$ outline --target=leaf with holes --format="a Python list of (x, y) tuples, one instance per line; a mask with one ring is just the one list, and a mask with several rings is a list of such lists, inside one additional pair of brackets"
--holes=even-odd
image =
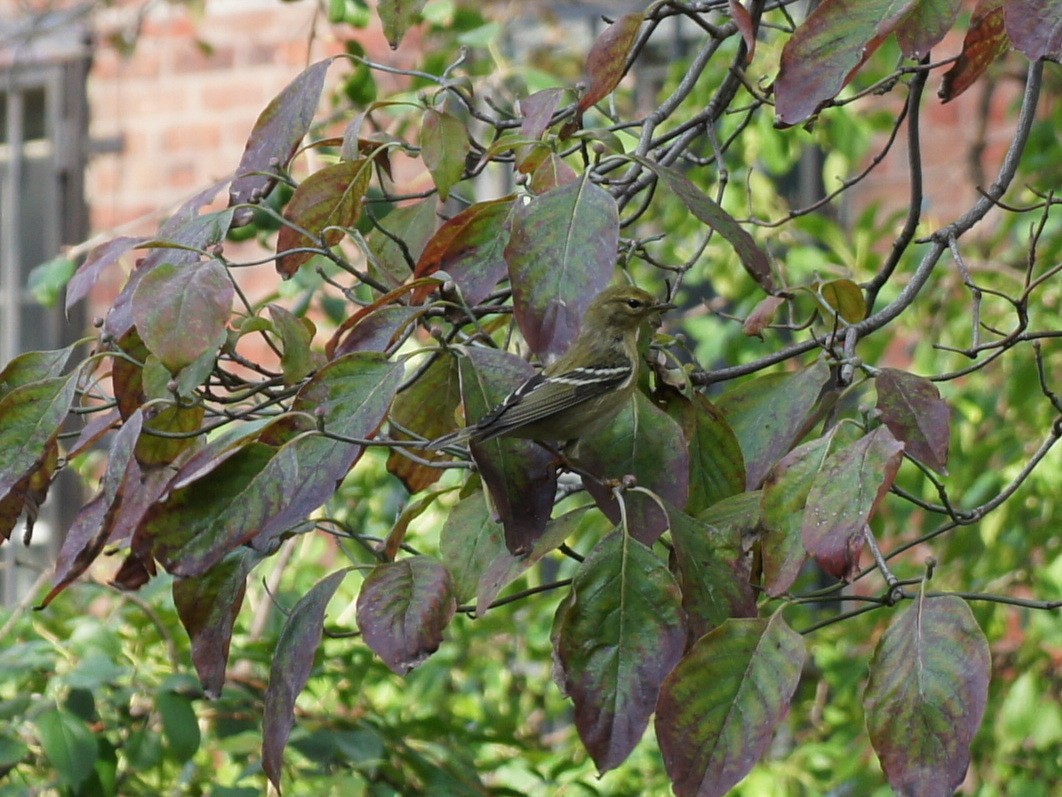
[(948, 797), (961, 785), (970, 761), (970, 745), (980, 725), (987, 701), (991, 664), (988, 642), (965, 601), (955, 596), (928, 597), (921, 591), (915, 602), (895, 620), (879, 642), (870, 665), (870, 675), (863, 698), (869, 735), (890, 784), (900, 794)]
[(950, 409), (933, 383), (927, 379), (901, 370), (887, 368), (881, 370), (875, 379), (878, 397), (877, 405), (882, 421), (897, 439), (903, 442), (907, 453), (942, 475), (946, 475), (950, 438)]
[(664, 764), (677, 797), (721, 797), (748, 773), (766, 750), (776, 730), (788, 713), (807, 653), (803, 638), (788, 627), (779, 613), (768, 620), (749, 619), (729, 620), (699, 640), (669, 675), (661, 689), (655, 725)]
[(540, 356), (557, 355), (566, 350), (575, 338), (588, 305), (609, 283), (613, 274), (619, 239), (619, 219), (616, 201), (610, 194), (583, 175), (579, 180), (531, 199), (514, 210), (510, 240), (504, 251), (513, 288), (514, 315), (530, 348)]
[(438, 561), (426, 556), (416, 556), (378, 565), (366, 578), (357, 600), (357, 623), (367, 644), (397, 674), (407, 674), (438, 648), (442, 641), (443, 632), (457, 609), (450, 573)]
[(321, 580), (295, 604), (287, 618), (274, 649), (269, 680), (264, 699), (262, 766), (274, 787), (279, 791), (283, 753), (295, 721), (295, 701), (310, 677), (316, 652), (321, 642), (325, 612), (328, 604), (348, 571), (342, 569)]
[(594, 42), (587, 57), (586, 71), (587, 87), (578, 104), (579, 111), (584, 111), (606, 97), (617, 87), (627, 68), (627, 60), (644, 19), (643, 13), (635, 12), (623, 15), (602, 32)]
[(681, 657), (687, 635), (679, 587), (662, 561), (647, 547), (620, 530), (607, 535), (589, 554), (574, 577), (570, 601), (555, 620), (554, 636), (555, 652), (565, 691), (574, 700), (576, 729), (601, 774), (620, 765), (640, 741), (656, 702), (661, 683)]
[(284, 210), (284, 217), (294, 225), (282, 225), (278, 233), (276, 248), (276, 271), (285, 278), (291, 278), (301, 266), (316, 254), (312, 251), (292, 251), (323, 246), (330, 247), (342, 240), (345, 229), (353, 226), (361, 215), (363, 201), (372, 176), (372, 163), (368, 158), (354, 161), (343, 161), (324, 168), (307, 177), (296, 189)]

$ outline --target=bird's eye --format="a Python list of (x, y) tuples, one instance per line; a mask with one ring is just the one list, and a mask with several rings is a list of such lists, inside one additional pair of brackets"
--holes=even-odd
[(637, 299), (632, 298), (627, 300), (627, 306), (632, 309), (637, 309), (643, 306), (643, 303)]

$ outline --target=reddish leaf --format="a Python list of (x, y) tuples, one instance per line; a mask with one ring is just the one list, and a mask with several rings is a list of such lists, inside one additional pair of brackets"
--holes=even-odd
[(321, 641), (326, 608), (347, 571), (342, 569), (321, 580), (295, 604), (288, 616), (273, 652), (269, 683), (264, 700), (262, 766), (273, 786), (279, 791), (284, 749), (295, 721), (294, 712), (296, 699), (309, 679), (316, 653)]
[(616, 88), (626, 71), (628, 58), (644, 18), (641, 12), (634, 12), (623, 15), (602, 32), (595, 41), (588, 54), (586, 68), (587, 89), (579, 101), (578, 108), (581, 113), (604, 98)]
[(959, 58), (943, 76), (938, 96), (946, 103), (963, 93), (997, 60), (1010, 49), (1010, 40), (1004, 21), (1003, 0), (979, 0), (970, 22)]
[[(374, 348), (385, 349), (404, 321), (409, 321), (422, 311), (412, 310), (399, 302), (407, 295), (414, 294), (422, 289), (429, 290), (439, 287), (439, 280), (431, 277), (411, 281), (390, 291), (358, 310), (340, 325), (324, 348), (329, 359), (335, 359), (346, 354), (372, 347), (386, 335), (387, 343)], [(372, 318), (380, 313), (384, 313), (378, 320)]]
[(748, 275), (765, 291), (773, 295), (776, 288), (767, 255), (756, 243), (752, 237), (731, 215), (680, 172), (647, 159), (635, 156), (635, 160), (653, 172), (664, 181), (695, 217), (716, 231), (732, 245)]
[[(255, 204), (268, 194), (276, 179), (273, 175), (287, 166), (310, 127), (323, 89), (326, 73), (333, 59), (329, 58), (309, 66), (275, 97), (258, 117), (250, 135), (230, 189), (229, 206), (244, 203)], [(234, 218), (234, 224), (238, 226), (249, 222), (253, 214), (251, 208), (240, 208)]]
[[(579, 466), (599, 478), (599, 482), (583, 476), (583, 483), (604, 513), (616, 524), (621, 520), (620, 508), (612, 492), (602, 481), (634, 476), (638, 484), (677, 506), (686, 505), (689, 488), (689, 448), (679, 425), (640, 392), (636, 392), (625, 409), (602, 431), (581, 440), (577, 452)], [(667, 517), (654, 499), (643, 493), (628, 491), (623, 494), (629, 533), (645, 545), (652, 545), (669, 525)]]
[[(443, 224), (426, 244), (416, 265), (414, 276), (419, 278), (429, 276), (441, 269), (446, 271), (461, 290), (461, 295), (471, 308), (484, 300), (506, 273), (505, 248), (509, 240), (508, 222), (513, 209), (513, 195), (499, 199), (473, 204)], [(421, 303), (431, 291), (426, 285), (415, 293), (412, 302)]]
[(684, 509), (690, 514), (695, 515), (710, 506), (745, 489), (745, 466), (739, 442), (722, 413), (703, 394), (695, 393), (692, 402), (677, 392), (670, 392), (664, 407), (670, 417), (679, 423), (688, 446), (690, 457), (689, 496)]
[(46, 460), (51, 445), (68, 413), (75, 398), (78, 378), (78, 371), (71, 374), (36, 381), (17, 387), (0, 400), (0, 500), (4, 499), (25, 479), (36, 471)]
[(751, 63), (755, 53), (757, 26), (750, 13), (739, 0), (728, 0), (728, 9), (731, 17), (741, 34), (747, 53), (745, 63)]
[(125, 356), (112, 357), (111, 368), (112, 389), (120, 413), (123, 419), (128, 419), (147, 400), (143, 387), (143, 364), (149, 356), (148, 350), (141, 339), (136, 328), (130, 325), (129, 330), (111, 346)]
[[(527, 553), (546, 528), (556, 493), (557, 476), (552, 464), (553, 457), (546, 449), (529, 440), (498, 438), (487, 442), (470, 444), (470, 452), (492, 501), (494, 511), (504, 527), (506, 544), (511, 553), (519, 555)], [(502, 401), (515, 387), (529, 377), (533, 371), (527, 363), (516, 356), (494, 349), (468, 347), (459, 361), (462, 398), (468, 423), (473, 423)]]
[(770, 470), (806, 432), (805, 425), (811, 416), (822, 389), (829, 377), (829, 367), (820, 360), (810, 367), (794, 373), (770, 374), (743, 383), (722, 396), (717, 404), (741, 444), (747, 470), (747, 487), (753, 489), (759, 487)]
[(515, 318), (528, 344), (538, 356), (558, 355), (568, 348), (575, 336), (587, 307), (594, 297), (608, 285), (614, 272), (619, 236), (618, 209), (614, 198), (584, 175), (580, 180), (517, 205), (513, 215), (511, 238), (504, 251), (512, 283)]
[(46, 498), (48, 490), (59, 468), (59, 447), (56, 439), (52, 439), (46, 446), (45, 452), (39, 465), (11, 489), (6, 497), (0, 499), (0, 542), (9, 538), (21, 516), (26, 520), (22, 539), (27, 546), (31, 541), (33, 529), (38, 516), (40, 507)]
[(379, 0), (378, 5), (378, 13), (380, 17), (384, 33), (392, 49), (396, 49), (408, 28), (420, 20), (420, 14), (427, 0)]
[(99, 411), (81, 418), (85, 423), (78, 436), (69, 446), (66, 452), (67, 459), (69, 460), (82, 454), (96, 445), (102, 437), (121, 421), (121, 415), (116, 406), (109, 409)]
[(921, 592), (915, 603), (894, 621), (876, 648), (864, 697), (868, 733), (890, 784), (899, 794), (950, 797), (962, 782), (970, 761), (970, 746), (982, 720), (987, 701), (991, 664), (988, 642), (965, 601), (955, 596), (927, 597)]
[(453, 584), (449, 572), (438, 561), (426, 556), (416, 556), (378, 565), (364, 580), (357, 602), (357, 623), (367, 644), (396, 674), (405, 675), (427, 658), (442, 642), (443, 632), (456, 612)]
[(523, 119), (520, 129), (520, 134), (524, 137), (530, 139), (539, 139), (548, 128), (565, 90), (558, 88), (550, 88), (536, 92), (525, 98), (519, 100), (519, 109)]
[(808, 495), (802, 529), (805, 547), (826, 571), (835, 577), (847, 579), (856, 571), (864, 540), (864, 527), (893, 484), (902, 459), (903, 445), (895, 439), (886, 427), (882, 425), (853, 444), (830, 455), (819, 471)]
[(65, 307), (67, 315), (73, 306), (87, 296), (103, 272), (116, 263), (127, 253), (145, 242), (148, 238), (118, 237), (93, 248), (67, 285)]
[(247, 575), (262, 555), (247, 549), (241, 549), (232, 553), (224, 560), (201, 577), (174, 580), (172, 589), (173, 599), (179, 618), (191, 641), (193, 662), (207, 698), (218, 698), (224, 685), (232, 632), (244, 598)]
[(665, 680), (657, 706), (656, 731), (666, 769), (677, 797), (721, 797), (747, 774), (766, 750), (777, 727), (785, 719), (800, 676), (806, 654), (803, 638), (787, 626), (779, 613), (768, 620), (730, 620), (700, 639)]
[(748, 336), (763, 339), (763, 331), (773, 322), (778, 310), (785, 303), (786, 299), (780, 296), (767, 296), (758, 303), (751, 313), (747, 316), (743, 325), (743, 333)]
[(878, 396), (877, 406), (883, 422), (897, 439), (903, 442), (906, 453), (941, 474), (946, 474), (950, 439), (950, 408), (941, 398), (936, 386), (927, 379), (897, 369), (882, 369), (875, 380)]
[(147, 347), (174, 374), (207, 353), (218, 349), (224, 340), (234, 294), (233, 284), (225, 268), (216, 259), (181, 265), (163, 263), (151, 270), (140, 280), (132, 299), (132, 315), (141, 338)]
[(536, 194), (543, 194), (553, 190), (577, 181), (579, 177), (575, 170), (557, 154), (550, 152), (534, 169), (531, 174), (531, 178), (529, 186), (532, 192)]
[(424, 114), (420, 136), (421, 156), (443, 200), (448, 199), (450, 188), (464, 178), (466, 158), (470, 150), (468, 139), (468, 131), (463, 123), (456, 117), (448, 113), (429, 109)]
[(301, 266), (316, 254), (312, 251), (291, 251), (324, 246), (331, 247), (342, 239), (345, 228), (352, 227), (361, 215), (363, 201), (372, 175), (372, 162), (366, 158), (354, 161), (343, 161), (321, 169), (308, 177), (298, 186), (284, 210), (284, 217), (296, 226), (282, 225), (278, 233), (276, 248), (277, 255), (276, 270), (283, 278), (290, 278)]
[(669, 571), (650, 549), (620, 530), (604, 537), (581, 565), (572, 583), (571, 599), (555, 620), (553, 639), (564, 688), (575, 704), (575, 722), (578, 733), (601, 774), (620, 765), (640, 741), (656, 703), (661, 683), (681, 657), (687, 635), (679, 588)]
[(1006, 31), (1015, 47), (1033, 61), (1042, 58), (1062, 63), (1062, 4), (1057, 0), (1008, 0), (1004, 4)]
[(774, 85), (777, 118), (786, 125), (799, 123), (813, 114), (822, 103), (836, 96), (858, 68), (893, 30), (900, 26), (918, 5), (919, 0), (823, 0), (799, 27), (782, 50), (779, 73)]
[(917, 0), (910, 13), (896, 29), (897, 40), (904, 55), (915, 60), (919, 60), (926, 56), (932, 48), (941, 41), (954, 25), (962, 6), (962, 0)]

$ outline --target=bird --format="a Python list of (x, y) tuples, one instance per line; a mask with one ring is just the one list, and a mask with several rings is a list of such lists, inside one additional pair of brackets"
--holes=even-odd
[(428, 448), (435, 450), (451, 445), (472, 442), (482, 443), (499, 438), (517, 438), (568, 445), (605, 427), (619, 412), (637, 387), (640, 359), (637, 342), (645, 321), (659, 321), (660, 314), (675, 307), (672, 303), (660, 301), (652, 294), (636, 286), (624, 284), (606, 288), (590, 304), (584, 316), (579, 334), (565, 354), (521, 384), (477, 422), (430, 442)]

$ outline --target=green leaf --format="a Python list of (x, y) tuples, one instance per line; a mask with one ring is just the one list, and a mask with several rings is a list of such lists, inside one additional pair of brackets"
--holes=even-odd
[(507, 553), (502, 525), (491, 517), (484, 494), (478, 489), (465, 497), (449, 512), (440, 534), (440, 551), (443, 563), (452, 575), (456, 599), (462, 604), (476, 596), (482, 578), (491, 564)]
[(636, 12), (623, 15), (604, 30), (595, 41), (588, 54), (586, 67), (587, 89), (579, 101), (578, 107), (580, 111), (584, 111), (606, 97), (617, 87), (625, 72), (628, 58), (644, 18), (643, 13)]
[[(192, 406), (181, 406), (173, 405), (151, 408), (145, 415), (144, 429), (136, 443), (135, 454), (138, 463), (145, 469), (167, 465), (173, 462), (185, 452), (199, 445), (200, 441), (192, 433), (201, 429), (205, 413), (204, 405), (200, 404)], [(156, 431), (164, 434), (181, 434), (190, 436), (178, 437), (170, 437), (152, 434)]]
[(689, 497), (685, 507), (686, 512), (693, 515), (726, 498), (744, 491), (746, 478), (744, 461), (739, 442), (720, 410), (700, 393), (695, 393), (691, 401), (675, 391), (667, 396), (665, 408), (669, 416), (678, 422), (688, 443), (690, 458)]
[(23, 743), (14, 737), (5, 734), (0, 736), (0, 772), (6, 772), (16, 766), (28, 756), (29, 752), (29, 748)]
[(206, 353), (218, 350), (223, 341), (235, 291), (226, 269), (216, 259), (186, 264), (161, 263), (140, 280), (132, 299), (132, 314), (141, 338), (149, 350), (174, 374)]
[(469, 132), (461, 121), (450, 113), (429, 109), (424, 112), (420, 134), (421, 156), (438, 189), (441, 200), (447, 200), (450, 188), (461, 180), (465, 173), (466, 158), (470, 150), (468, 139)]
[(98, 746), (92, 732), (85, 722), (68, 712), (58, 709), (50, 709), (36, 716), (35, 722), (42, 747), (46, 756), (58, 774), (60, 782), (68, 788), (75, 789), (85, 782), (93, 771), (98, 754)]
[(364, 581), (357, 602), (357, 622), (366, 643), (396, 674), (405, 675), (422, 662), (440, 646), (444, 630), (457, 611), (451, 575), (441, 563), (427, 556), (414, 556), (396, 561), (377, 565)]
[(374, 221), (374, 229), (365, 237), (372, 254), (369, 258), (369, 271), (372, 276), (389, 287), (396, 288), (405, 284), (424, 248), (436, 229), (438, 222), (436, 198), (432, 197), (416, 203), (396, 208), (382, 218)]
[(965, 601), (955, 596), (928, 597), (921, 591), (913, 605), (897, 617), (880, 641), (872, 658), (864, 700), (868, 733), (890, 783), (898, 793), (948, 797), (961, 785), (970, 761), (970, 745), (980, 725), (986, 705), (991, 667), (989, 644)]
[(726, 393), (718, 400), (717, 405), (740, 442), (747, 470), (747, 485), (751, 490), (759, 487), (770, 470), (805, 433), (805, 426), (813, 411), (820, 394), (829, 377), (829, 368), (824, 361), (819, 360), (810, 367), (794, 373), (779, 373), (758, 377), (743, 383)]
[(290, 251), (309, 247), (334, 246), (344, 237), (344, 229), (354, 226), (361, 214), (364, 198), (372, 176), (372, 161), (368, 159), (342, 161), (314, 172), (298, 186), (284, 210), (284, 217), (300, 229), (284, 224), (277, 233), (276, 256), (276, 271), (284, 278), (291, 278), (300, 267), (315, 255), (313, 251)]
[(173, 759), (180, 763), (188, 761), (198, 751), (201, 741), (201, 737), (197, 718), (190, 699), (186, 696), (173, 691), (163, 690), (156, 695), (156, 707), (160, 714), (167, 752)]
[(294, 712), (296, 699), (305, 686), (310, 676), (316, 652), (321, 642), (325, 612), (328, 604), (348, 570), (340, 570), (321, 580), (295, 604), (288, 616), (273, 652), (269, 681), (264, 700), (262, 766), (272, 784), (279, 792), (284, 749), (295, 722)]
[(46, 458), (50, 447), (68, 413), (76, 395), (78, 372), (68, 375), (34, 381), (11, 390), (0, 401), (0, 499), (7, 497), (14, 487), (39, 468)]
[(426, 0), (379, 0), (378, 5), (378, 13), (380, 17), (385, 37), (392, 49), (397, 49), (405, 33), (410, 26), (420, 21), (420, 14), (426, 4)]
[(52, 307), (56, 305), (60, 296), (75, 272), (76, 268), (74, 261), (66, 257), (57, 257), (36, 266), (30, 271), (27, 281), (27, 288), (38, 303), (46, 307)]
[(646, 547), (621, 530), (608, 535), (589, 553), (573, 580), (571, 599), (555, 620), (555, 650), (565, 690), (575, 703), (575, 723), (580, 736), (601, 774), (620, 765), (639, 742), (654, 708), (661, 683), (681, 657), (687, 635), (678, 585), (664, 564)]
[(909, 14), (896, 29), (897, 39), (904, 55), (915, 60), (919, 60), (926, 56), (932, 48), (941, 41), (954, 25), (962, 6), (962, 0), (920, 0), (914, 6)]
[(805, 548), (827, 572), (837, 578), (848, 578), (856, 572), (864, 540), (864, 527), (892, 485), (902, 460), (903, 446), (883, 425), (852, 444), (830, 455), (818, 472), (808, 495), (803, 519), (802, 532)]
[(60, 376), (76, 344), (72, 344), (64, 349), (48, 351), (31, 351), (16, 356), (6, 364), (0, 372), (0, 400), (8, 395), (14, 388), (31, 383)]
[(874, 378), (878, 396), (877, 405), (882, 421), (897, 439), (904, 443), (906, 453), (941, 474), (946, 476), (950, 436), (950, 409), (934, 384), (927, 379), (901, 370), (885, 368)]
[(584, 175), (579, 180), (521, 203), (514, 210), (510, 240), (505, 249), (513, 291), (514, 313), (522, 334), (533, 351), (540, 356), (557, 355), (565, 351), (575, 338), (588, 305), (609, 283), (613, 275), (619, 239), (619, 217), (615, 198)]
[(862, 291), (853, 281), (846, 279), (839, 279), (820, 285), (819, 291), (823, 299), (832, 310), (842, 319), (849, 324), (854, 324), (863, 320), (866, 316), (866, 305)]
[(283, 350), (281, 358), (281, 366), (285, 384), (292, 385), (297, 383), (311, 372), (316, 365), (310, 349), (313, 336), (313, 324), (307, 319), (297, 317), (288, 310), (277, 304), (269, 304), (268, 309), (275, 328), (280, 336)]
[(657, 706), (656, 731), (666, 769), (677, 797), (721, 797), (748, 773), (766, 750), (777, 727), (787, 715), (801, 672), (806, 654), (803, 638), (786, 625), (779, 613), (768, 620), (729, 620), (699, 640), (664, 681)]

